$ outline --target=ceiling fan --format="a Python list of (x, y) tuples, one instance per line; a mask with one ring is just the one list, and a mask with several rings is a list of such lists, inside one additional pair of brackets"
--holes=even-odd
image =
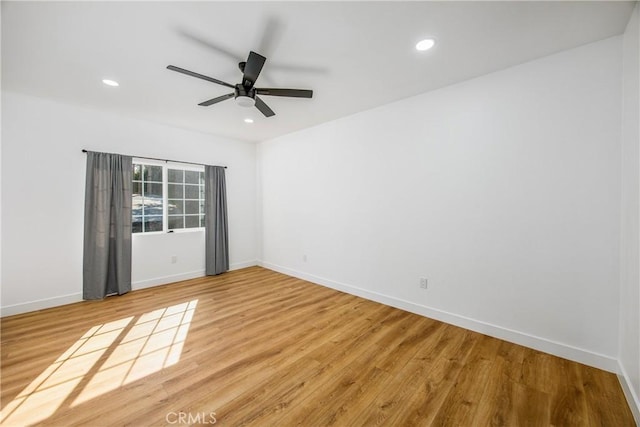
[(244, 107), (250, 107), (255, 106), (265, 117), (270, 117), (276, 114), (269, 107), (258, 95), (290, 97), (305, 98), (311, 98), (313, 94), (313, 90), (299, 89), (267, 88), (258, 88), (254, 87), (256, 81), (264, 65), (266, 58), (260, 54), (250, 51), (247, 61), (238, 63), (240, 70), (243, 74), (242, 83), (233, 85), (223, 81), (171, 65), (167, 66), (168, 69), (174, 71), (234, 89), (234, 92), (204, 101), (198, 104), (201, 106), (209, 106), (231, 98), (235, 98), (237, 104)]

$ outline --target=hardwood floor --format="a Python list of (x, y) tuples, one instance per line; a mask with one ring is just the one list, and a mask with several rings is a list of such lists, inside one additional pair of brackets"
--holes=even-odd
[(2, 319), (2, 425), (113, 426), (177, 425), (266, 426), (491, 426), (635, 426), (616, 375), (276, 273), (257, 266), (225, 274), (137, 291), (98, 302), (85, 302)]

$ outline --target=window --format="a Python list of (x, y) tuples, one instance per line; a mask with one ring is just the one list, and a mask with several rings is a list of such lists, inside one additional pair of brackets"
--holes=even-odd
[(163, 232), (184, 229), (196, 229), (204, 227), (204, 173), (202, 168), (192, 167), (184, 168), (172, 165), (145, 163), (134, 160), (133, 168), (132, 209), (132, 233)]
[(195, 228), (204, 227), (204, 172), (169, 168), (168, 171), (168, 227), (170, 230), (183, 228)]
[(154, 165), (138, 164), (134, 163), (133, 167), (132, 206), (132, 231), (135, 233), (140, 232), (163, 231), (163, 208), (164, 204), (163, 191), (163, 167)]

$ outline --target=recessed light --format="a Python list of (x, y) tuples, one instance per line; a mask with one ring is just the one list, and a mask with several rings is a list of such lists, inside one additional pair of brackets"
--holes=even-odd
[(245, 118), (244, 121), (245, 123), (249, 123), (249, 124), (254, 122), (254, 120), (250, 118)]
[(113, 80), (107, 79), (103, 79), (102, 82), (106, 85), (110, 86), (115, 87), (119, 86), (119, 83)]
[(424, 39), (417, 43), (415, 47), (419, 51), (425, 51), (431, 49), (435, 44), (435, 40), (431, 39)]

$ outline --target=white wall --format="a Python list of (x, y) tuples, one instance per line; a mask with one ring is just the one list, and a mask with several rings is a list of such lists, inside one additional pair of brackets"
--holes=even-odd
[[(257, 255), (256, 234), (256, 144), (226, 139), (67, 105), (25, 95), (3, 92), (2, 97), (3, 116), (2, 139), (2, 308), (5, 315), (81, 300), (84, 191), (86, 156), (80, 149), (156, 157), (228, 166), (227, 181), (231, 268), (255, 264)], [(133, 289), (204, 275), (204, 231), (133, 237)], [(171, 255), (178, 255), (178, 263), (171, 264)]]
[[(619, 287), (620, 203), (621, 37), (616, 37), (564, 52), (259, 144), (258, 157), (263, 180), (258, 194), (262, 199), (263, 265), (320, 283), (613, 371), (617, 370)], [(429, 278), (428, 291), (419, 288), (420, 275)]]
[[(2, 175), (0, 172), (0, 281), (2, 276), (2, 245), (1, 241), (2, 231)], [(2, 32), (2, 28), (1, 21), (2, 23), (1, 14), (2, 7), (0, 7), (0, 46), (2, 46), (2, 38), (1, 36)], [(0, 129), (2, 129), (2, 102), (0, 102)], [(1, 135), (0, 136), (0, 167), (2, 163), (1, 152), (2, 152)], [(2, 298), (2, 293), (0, 290), (0, 307), (4, 306), (3, 305)], [(2, 68), (2, 55), (0, 55), (0, 71)], [(2, 93), (1, 82), (1, 77), (0, 80), (0, 93)], [(260, 242), (257, 243), (261, 244)], [(0, 286), (1, 288), (1, 281)]]
[(639, 249), (640, 235), (640, 211), (639, 207), (640, 195), (640, 71), (640, 6), (636, 5), (634, 12), (625, 32), (623, 42), (623, 92), (622, 151), (622, 198), (621, 247), (621, 267), (619, 357), (622, 383), (635, 415), (637, 423), (640, 424), (640, 253)]

